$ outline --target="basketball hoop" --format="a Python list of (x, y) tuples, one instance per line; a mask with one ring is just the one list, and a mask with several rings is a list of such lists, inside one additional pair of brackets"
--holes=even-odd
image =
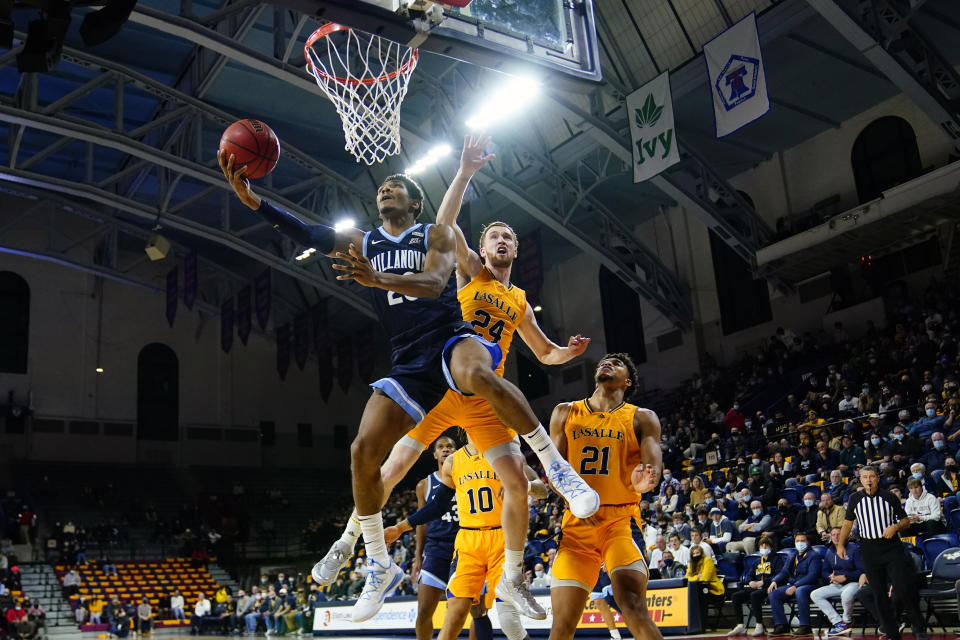
[(417, 64), (419, 56), (418, 50), (334, 23), (328, 23), (312, 33), (306, 42), (304, 52), (307, 70), (334, 105), (342, 121), (347, 151), (369, 165), (381, 162), (385, 157), (400, 153), (400, 107), (408, 89), (408, 81)]

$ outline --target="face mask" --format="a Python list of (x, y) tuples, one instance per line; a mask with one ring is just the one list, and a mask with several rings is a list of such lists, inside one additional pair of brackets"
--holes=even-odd
[(714, 502), (713, 498), (709, 497), (705, 499), (705, 503), (708, 505), (712, 504)]
[(851, 395), (849, 394), (845, 394), (844, 398), (846, 401), (850, 401), (851, 399)]
[(665, 558), (667, 559), (663, 559), (663, 564), (666, 566), (671, 566), (673, 562), (673, 559), (669, 558)]
[(862, 391), (863, 394), (869, 394), (869, 388), (867, 387), (863, 387), (861, 391)]
[(671, 474), (664, 474), (663, 477), (665, 481), (669, 482), (671, 479), (672, 478)]
[(926, 409), (926, 415), (929, 417), (935, 417), (936, 413), (936, 410), (931, 408), (932, 409)]
[(804, 500), (804, 506), (808, 508), (813, 506), (814, 505), (814, 501), (812, 500), (806, 499), (808, 500)]
[(922, 479), (923, 475), (922, 473), (912, 473), (911, 476), (912, 478), (917, 479)]
[(544, 572), (542, 571), (537, 571), (536, 573), (536, 577), (538, 578), (542, 578), (544, 574)]
[(795, 547), (798, 553), (803, 553), (807, 548), (807, 543), (803, 542), (797, 542), (796, 544), (795, 542)]
[(759, 554), (763, 557), (765, 557), (769, 555), (771, 551), (771, 549), (767, 548), (762, 548), (760, 549), (759, 550)]
[(751, 461), (753, 465), (759, 465), (760, 463), (760, 459), (758, 458), (753, 458)]
[(752, 512), (754, 516), (758, 516), (759, 517), (762, 513), (762, 509), (753, 509)]
[(733, 407), (734, 410), (739, 410), (740, 406), (739, 404), (734, 404)]
[(748, 428), (752, 427), (752, 421), (745, 421), (745, 427)]
[(936, 449), (942, 449), (944, 446), (944, 442), (939, 440), (937, 441), (933, 441), (933, 444)]
[(894, 434), (894, 439), (896, 439), (898, 441), (902, 441), (904, 437), (904, 434), (900, 433), (901, 434)]
[(787, 512), (789, 507), (787, 506), (789, 505), (778, 505), (778, 510), (781, 512)]
[(954, 472), (958, 469), (956, 465), (946, 465), (945, 467), (945, 471), (950, 472)]
[(871, 443), (875, 446), (879, 446), (880, 442), (881, 442), (880, 438), (871, 438)]

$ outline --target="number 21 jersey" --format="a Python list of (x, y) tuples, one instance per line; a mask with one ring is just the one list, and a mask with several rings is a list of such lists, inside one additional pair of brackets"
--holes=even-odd
[(632, 471), (641, 461), (641, 453), (632, 422), (637, 406), (623, 402), (611, 411), (595, 411), (586, 399), (573, 402), (564, 426), (567, 443), (567, 459), (587, 484), (598, 492), (602, 506), (636, 503), (640, 496), (632, 489)]

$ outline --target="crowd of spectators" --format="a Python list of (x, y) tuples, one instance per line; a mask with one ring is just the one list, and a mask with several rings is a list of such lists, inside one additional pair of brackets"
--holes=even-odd
[(0, 540), (0, 632), (16, 639), (29, 640), (46, 635), (46, 613), (37, 599), (22, 592), (22, 583), (17, 559), (13, 552), (12, 540), (8, 538)]

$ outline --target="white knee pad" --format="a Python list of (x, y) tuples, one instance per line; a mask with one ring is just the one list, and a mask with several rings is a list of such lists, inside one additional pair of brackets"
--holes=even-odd
[(522, 624), (520, 614), (512, 605), (498, 600), (495, 604), (500, 627), (503, 632), (509, 640), (522, 640), (527, 634)]

